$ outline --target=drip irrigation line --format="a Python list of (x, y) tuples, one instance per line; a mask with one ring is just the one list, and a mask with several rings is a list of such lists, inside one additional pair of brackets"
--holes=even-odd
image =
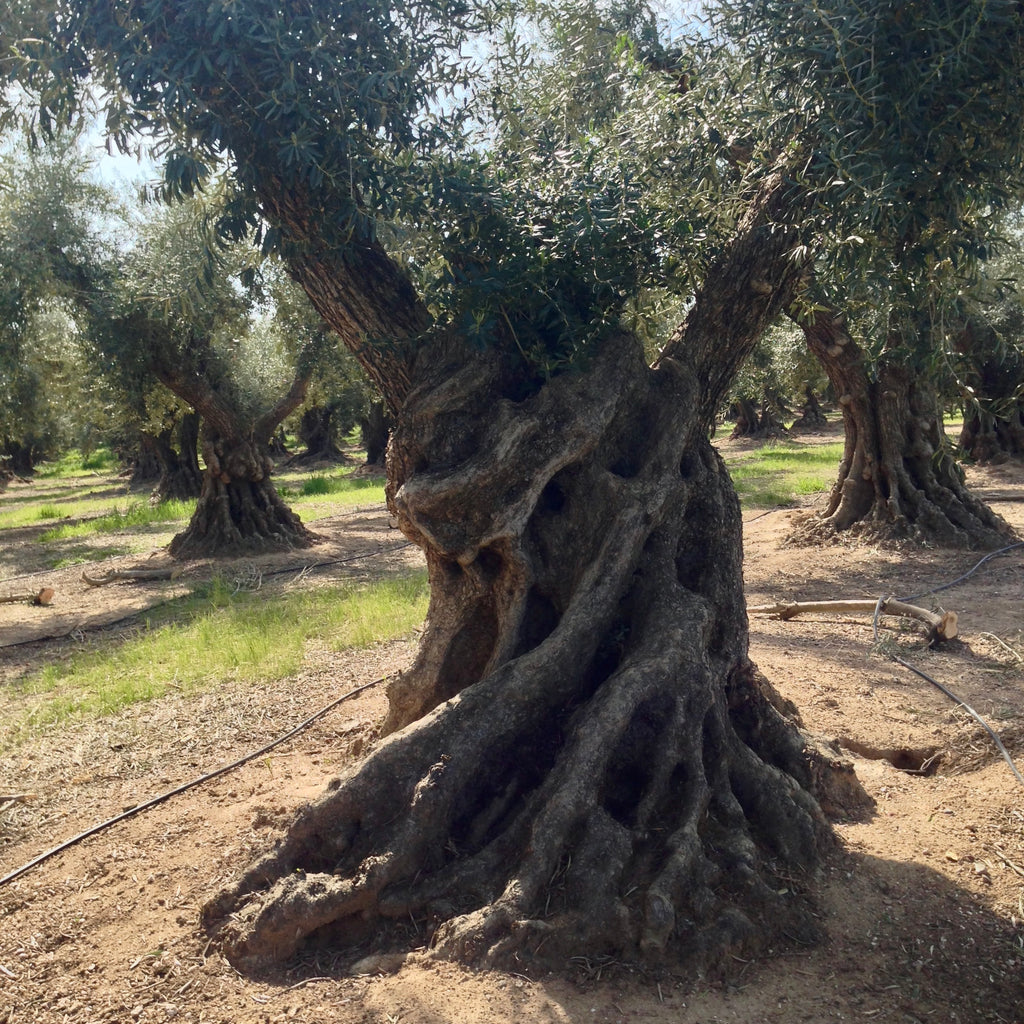
[(896, 655), (891, 655), (892, 659), (933, 685), (970, 714), (987, 732), (995, 744), (1020, 784), (1024, 787), (1024, 778), (1016, 767), (1000, 738), (982, 717), (946, 686), (902, 658)]
[(231, 763), (148, 800), (88, 829), (38, 856), (0, 879), (0, 888), (52, 857), (88, 838), (118, 823), (153, 807), (171, 798), (227, 773), (265, 754), (307, 728), (345, 701), (372, 687), (383, 682), (389, 677), (385, 675), (348, 691), (290, 730), (259, 749)]
[(897, 599), (901, 601), (908, 602), (949, 589), (970, 577), (984, 564), (991, 559), (1023, 546), (1024, 542), (1017, 542), (992, 552), (983, 557), (969, 570), (952, 581), (921, 593)]
[[(998, 735), (979, 714), (956, 694), (943, 684), (931, 676), (897, 655), (889, 654), (890, 658), (933, 685), (954, 702), (966, 711), (986, 730), (1019, 783), (1024, 786), (1024, 779), (1015, 764)], [(879, 617), (886, 600), (885, 596), (880, 596), (875, 607), (872, 624), (874, 641), (877, 646), (879, 640)], [(978, 568), (983, 563), (979, 562), (970, 572)], [(992, 552), (993, 556), (1002, 552)]]
[(341, 564), (385, 554), (395, 552), (414, 545), (412, 541), (404, 541), (404, 542), (371, 552), (324, 561), (298, 567), (294, 566), (262, 573), (262, 576), (268, 577), (290, 573), (295, 573), (299, 574), (334, 565)]

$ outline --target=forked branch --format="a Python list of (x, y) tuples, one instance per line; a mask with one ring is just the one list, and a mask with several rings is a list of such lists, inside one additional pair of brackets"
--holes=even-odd
[(798, 615), (818, 612), (847, 614), (870, 613), (877, 611), (882, 614), (914, 619), (928, 625), (929, 639), (936, 642), (950, 640), (956, 637), (958, 617), (956, 612), (936, 612), (887, 597), (880, 602), (876, 599), (869, 599), (776, 603), (748, 607), (748, 614), (759, 614), (776, 615), (785, 621)]

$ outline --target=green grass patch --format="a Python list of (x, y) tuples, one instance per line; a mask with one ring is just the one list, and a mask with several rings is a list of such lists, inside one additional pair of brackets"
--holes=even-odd
[(72, 449), (54, 461), (44, 463), (36, 469), (36, 477), (46, 479), (57, 479), (78, 476), (84, 473), (111, 473), (117, 470), (118, 464), (117, 456), (107, 447), (101, 446), (85, 456), (79, 449)]
[(303, 497), (318, 495), (326, 495), (331, 493), (331, 486), (332, 482), (327, 477), (320, 475), (314, 475), (303, 483), (299, 491), (299, 495)]
[(109, 495), (95, 498), (86, 496), (77, 499), (63, 500), (52, 496), (42, 504), (23, 504), (0, 513), (0, 530), (17, 528), (57, 519), (72, 519), (107, 512), (111, 509), (112, 501)]
[(277, 484), (278, 492), (287, 503), (292, 506), (304, 521), (310, 521), (318, 517), (330, 515), (334, 508), (368, 504), (383, 504), (385, 497), (383, 480), (378, 477), (351, 477), (351, 470), (342, 470), (331, 474), (317, 473), (303, 479), (290, 477)]
[(151, 525), (187, 520), (195, 509), (195, 501), (185, 501), (169, 500), (152, 507), (145, 501), (131, 501), (122, 509), (117, 508), (103, 515), (81, 521), (62, 524), (40, 535), (39, 540), (44, 543), (105, 533), (109, 533)]
[(230, 583), (219, 578), (198, 588), (192, 596), (156, 609), (137, 635), (112, 647), (79, 653), (65, 661), (43, 668), (12, 688), (11, 697), (26, 705), (21, 713), (9, 714), (0, 747), (11, 747), (46, 726), (84, 717), (107, 715), (133, 704), (161, 697), (170, 689), (187, 694), (228, 680), (258, 685), (295, 674), (301, 666), (306, 645), (315, 640), (334, 650), (350, 649), (405, 635), (422, 623), (428, 602), (425, 572), (359, 587), (351, 585), (301, 591), (235, 592)]
[(70, 546), (62, 550), (59, 555), (52, 558), (49, 563), (51, 568), (58, 569), (94, 562), (104, 561), (110, 558), (131, 554), (133, 549), (129, 546), (92, 546), (83, 544)]
[(845, 446), (839, 442), (818, 446), (809, 446), (788, 443), (769, 445), (754, 451), (725, 457), (735, 487), (744, 507), (776, 507), (794, 504), (799, 498), (829, 490), (836, 478), (838, 465)]

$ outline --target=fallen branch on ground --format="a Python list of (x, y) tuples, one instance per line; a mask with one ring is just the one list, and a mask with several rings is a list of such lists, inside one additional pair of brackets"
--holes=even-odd
[(16, 804), (36, 799), (36, 794), (32, 793), (18, 793), (4, 794), (0, 793), (0, 813), (5, 812)]
[(766, 605), (748, 606), (748, 613), (776, 615), (784, 621), (801, 614), (824, 612), (853, 614), (860, 613), (875, 613), (877, 609), (883, 614), (915, 619), (924, 623), (929, 627), (929, 638), (935, 641), (953, 640), (957, 634), (957, 612), (935, 612), (889, 598), (879, 602), (875, 599), (777, 603)]
[(24, 593), (0, 597), (0, 604), (9, 603), (27, 603), (38, 606), (45, 606), (50, 604), (54, 596), (55, 592), (52, 588), (45, 587), (34, 593)]
[(88, 586), (99, 587), (115, 582), (144, 582), (160, 580), (174, 580), (181, 572), (179, 567), (171, 568), (159, 569), (114, 569), (108, 570), (101, 576), (92, 577), (84, 571), (81, 578)]

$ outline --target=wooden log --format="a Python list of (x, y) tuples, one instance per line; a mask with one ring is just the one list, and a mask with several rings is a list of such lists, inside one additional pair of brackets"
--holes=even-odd
[(81, 578), (88, 586), (95, 587), (104, 586), (114, 582), (142, 582), (174, 579), (179, 574), (180, 570), (169, 568), (162, 569), (110, 569), (101, 576), (91, 576), (84, 571)]
[(0, 604), (5, 603), (27, 603), (38, 606), (46, 606), (50, 604), (54, 596), (55, 592), (52, 588), (45, 587), (34, 593), (24, 593), (0, 597)]
[(766, 605), (748, 606), (748, 613), (775, 615), (784, 620), (803, 614), (818, 612), (847, 614), (874, 613), (877, 607), (882, 614), (915, 619), (928, 625), (930, 639), (937, 641), (951, 640), (957, 636), (958, 617), (956, 612), (935, 612), (886, 597), (880, 602), (876, 599), (777, 603)]

